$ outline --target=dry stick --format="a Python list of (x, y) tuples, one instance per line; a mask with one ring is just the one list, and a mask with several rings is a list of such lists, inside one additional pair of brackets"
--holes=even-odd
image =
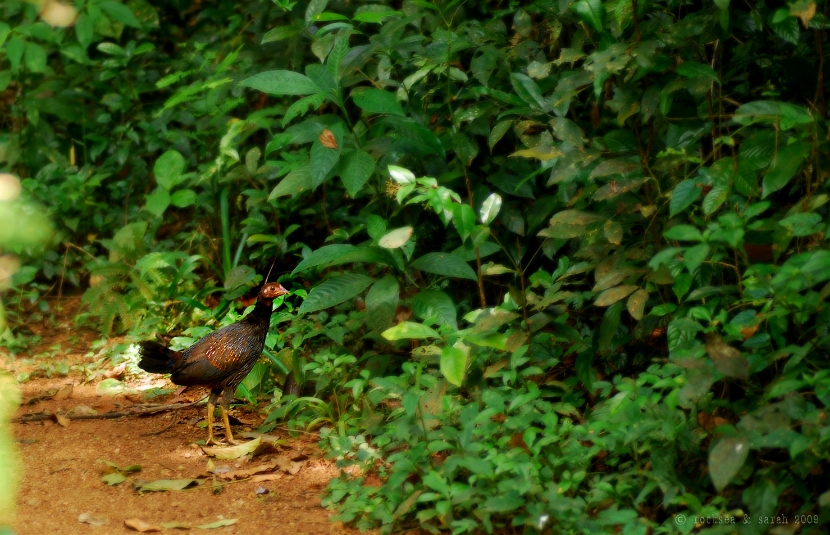
[[(479, 248), (477, 246), (475, 249), (477, 265), (477, 278), (481, 307), (486, 309), (486, 300), (483, 282), (482, 267), (480, 252)], [(463, 166), (466, 185), (468, 191), (469, 203), (470, 207), (474, 210), (473, 194), (470, 180), (467, 171), (467, 167)]]
[(62, 299), (62, 289), (64, 281), (66, 270), (67, 260), (68, 256), (69, 246), (65, 246), (65, 252), (63, 266), (59, 285), (58, 300), (59, 304)]
[[(150, 405), (122, 411), (113, 411), (101, 414), (63, 415), (70, 420), (83, 420), (119, 418), (124, 416), (154, 414), (160, 412), (182, 409), (205, 404), (205, 400), (183, 404)], [(42, 421), (54, 419), (55, 415), (51, 413), (37, 413), (33, 414), (26, 414), (11, 420), (12, 423), (26, 423), (38, 421)]]
[(180, 413), (180, 409), (175, 409), (173, 416), (170, 423), (160, 430), (141, 434), (141, 436), (156, 436), (161, 434), (167, 431), (177, 424), (179, 420)]

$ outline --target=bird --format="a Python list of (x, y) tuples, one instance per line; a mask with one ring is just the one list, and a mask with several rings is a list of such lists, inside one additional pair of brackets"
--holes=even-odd
[(238, 386), (252, 369), (262, 353), (267, 332), (269, 328), (273, 300), (289, 292), (281, 284), (272, 282), (264, 284), (258, 293), (256, 304), (253, 311), (239, 321), (210, 333), (182, 351), (175, 351), (155, 341), (143, 341), (138, 344), (141, 358), (137, 367), (151, 373), (170, 373), (172, 383), (182, 386), (202, 386), (210, 389), (207, 410), (208, 434), (206, 445), (218, 445), (213, 435), (213, 419), (216, 403), (221, 394), (222, 416), (226, 432), (226, 443), (239, 444), (234, 440), (228, 417), (229, 404)]

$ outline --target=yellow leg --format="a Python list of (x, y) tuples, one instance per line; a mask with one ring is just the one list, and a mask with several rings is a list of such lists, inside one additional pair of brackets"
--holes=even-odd
[(207, 446), (219, 444), (213, 439), (213, 418), (215, 409), (215, 405), (208, 401), (207, 408), (207, 420), (208, 436), (206, 442)]
[(221, 410), (224, 424), (226, 431), (226, 439), (228, 444), (238, 444), (238, 442), (234, 440), (232, 433), (231, 427), (229, 421), (227, 410), (225, 409), (224, 405), (221, 405)]

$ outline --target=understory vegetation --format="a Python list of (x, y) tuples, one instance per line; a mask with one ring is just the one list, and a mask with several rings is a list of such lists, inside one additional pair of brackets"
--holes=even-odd
[(827, 244), (830, 171), (824, 51), (827, 1), (538, 0), (533, 2), (257, 0), (78, 0), (62, 3), (7, 0), (0, 5), (0, 194), (0, 281), (5, 309), (4, 345), (25, 352), (29, 317), (49, 313), (49, 296), (84, 292), (78, 323), (135, 340), (162, 335), (181, 348), (241, 315), (269, 270), (292, 292), (273, 318), (264, 356), (237, 392), (240, 399), (268, 401), (264, 432), (280, 425), (319, 431), (321, 447), (346, 470), (327, 489), (324, 501), (346, 523), (387, 533), (415, 528), (434, 533), (682, 534), (826, 533), (830, 524), (830, 249)]

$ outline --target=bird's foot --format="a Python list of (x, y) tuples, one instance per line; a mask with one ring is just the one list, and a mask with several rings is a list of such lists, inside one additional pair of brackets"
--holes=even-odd
[(222, 444), (214, 438), (210, 437), (206, 440), (205, 445), (208, 446), (219, 446)]
[(226, 438), (227, 445), (238, 445), (243, 443), (243, 442), (233, 439), (235, 438), (230, 437)]

